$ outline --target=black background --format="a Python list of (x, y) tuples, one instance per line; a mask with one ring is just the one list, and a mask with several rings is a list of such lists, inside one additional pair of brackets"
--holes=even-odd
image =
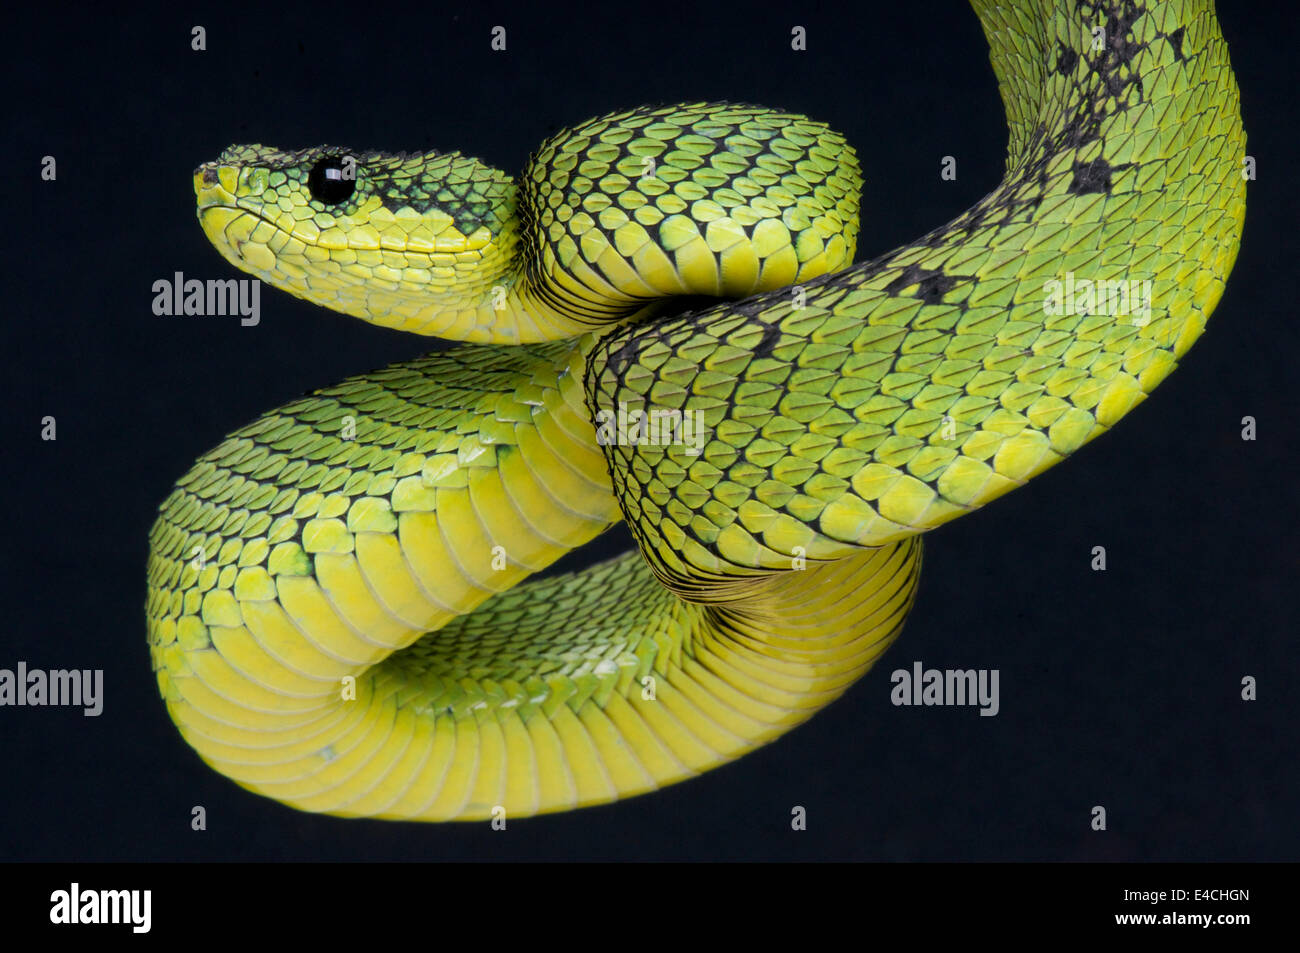
[[(603, 111), (649, 102), (729, 98), (803, 111), (843, 131), (860, 152), (866, 178), (861, 260), (952, 219), (999, 180), (1007, 135), (983, 36), (972, 12), (956, 2), (921, 1), (875, 7), (627, 5), (579, 13), (544, 4), (527, 13), (472, 4), (429, 4), (419, 13), (366, 4), (219, 6), (99, 15), (29, 8), (8, 23), (5, 242), (6, 503), (0, 666), (104, 668), (106, 707), (98, 719), (71, 709), (0, 708), (0, 860), (512, 859), (1249, 860), (1297, 858), (1300, 779), (1296, 763), (1295, 594), (1295, 249), (1294, 24), (1287, 6), (1223, 2), (1220, 16), (1242, 92), (1249, 150), (1258, 160), (1240, 257), (1207, 332), (1174, 375), (1112, 433), (996, 505), (930, 534), (918, 603), (897, 646), (843, 698), (777, 742), (699, 779), (623, 803), (489, 829), (486, 824), (414, 825), (308, 816), (244, 791), (203, 765), (170, 724), (150, 670), (143, 615), (146, 538), (157, 505), (194, 458), (242, 423), (306, 391), (441, 345), (335, 315), (264, 286), (261, 325), (245, 329), (236, 317), (154, 317), (155, 279), (233, 277), (195, 222), (191, 170), (232, 142), (465, 151), (510, 171), (550, 132)], [(983, 719), (971, 708), (893, 708), (889, 673), (912, 664), (1001, 670), (1001, 714)], [(791, 25), (807, 27), (808, 51), (790, 51)], [(1107, 807), (1109, 831), (1090, 830), (1091, 806)], [(508, 51), (490, 51), (489, 30), (507, 26)], [(1243, 675), (1259, 679), (1259, 701), (1240, 700)], [(808, 831), (790, 831), (791, 806), (808, 809)], [(57, 182), (39, 181), (43, 155), (58, 159)], [(57, 442), (39, 440), (42, 416), (57, 417)], [(957, 157), (957, 181), (939, 180), (942, 156)], [(1242, 416), (1258, 418), (1259, 440), (1241, 440)], [(1095, 545), (1107, 547), (1109, 571), (1090, 571)], [(192, 806), (207, 808), (208, 830), (190, 831)], [(207, 51), (190, 50), (192, 25), (207, 28)]]

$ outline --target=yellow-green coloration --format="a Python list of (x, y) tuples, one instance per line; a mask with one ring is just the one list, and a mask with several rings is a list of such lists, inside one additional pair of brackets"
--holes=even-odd
[[(153, 662), (170, 715), (204, 760), (242, 785), (301, 809), (344, 815), (437, 820), (551, 812), (638, 794), (705, 771), (776, 737), (839, 695), (890, 645), (911, 606), (920, 565), (920, 534), (1023, 484), (1114, 424), (1163, 380), (1205, 327), (1236, 256), (1244, 212), (1244, 133), (1226, 49), (1208, 0), (977, 2), (1012, 133), (1004, 182), (966, 214), (909, 245), (855, 266), (857, 162), (839, 136), (811, 120), (745, 107), (701, 104), (636, 111), (585, 123), (547, 142), (517, 183), (467, 158), (358, 156), (355, 192), (328, 207), (312, 197), (310, 171), (333, 150), (234, 149), (195, 175), (201, 223), (233, 263), (293, 293), (367, 320), (478, 343), (350, 379), (261, 417), (202, 458), (165, 501), (151, 536), (148, 613)], [(598, 443), (594, 421), (618, 408), (699, 415), (703, 441)], [(522, 582), (623, 516), (642, 550), (574, 574)], [(1062, 308), (1049, 289), (1064, 282), (1124, 282), (1139, 307)], [(677, 294), (747, 297), (668, 318), (654, 301)]]
[[(839, 134), (802, 116), (727, 104), (698, 104), (639, 110), (591, 120), (544, 143), (518, 182), (474, 159), (453, 155), (388, 156), (326, 147), (287, 153), (260, 146), (235, 146), (194, 173), (200, 220), (211, 242), (236, 266), (314, 303), (388, 327), (470, 342), (523, 343), (562, 339), (614, 322), (667, 295), (699, 294), (736, 297), (785, 286), (850, 264), (855, 248), (861, 180), (855, 154)], [(330, 206), (313, 200), (308, 180), (315, 161), (325, 156), (351, 157), (356, 188), (346, 201)]]

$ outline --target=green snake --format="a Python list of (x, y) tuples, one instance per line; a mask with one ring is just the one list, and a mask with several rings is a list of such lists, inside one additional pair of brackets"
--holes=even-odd
[[(547, 140), (517, 179), (457, 153), (393, 154), (235, 146), (194, 172), (199, 221), (208, 238), (234, 266), (311, 302), (383, 325), (467, 343), (328, 386), (256, 419), (199, 459), (166, 499), (150, 535), (147, 612), (152, 664), (171, 719), (204, 761), (242, 786), (304, 811), (426, 821), (516, 817), (609, 802), (696, 776), (778, 737), (842, 694), (893, 642), (914, 600), (923, 533), (1019, 487), (1112, 426), (1158, 385), (1202, 332), (1236, 258), (1245, 211), (1244, 134), (1230, 60), (1210, 0), (975, 0), (1011, 130), (1004, 180), (965, 214), (907, 245), (855, 265), (860, 175), (855, 153), (840, 134), (804, 116), (721, 102), (642, 108), (589, 120)], [(624, 519), (638, 550), (578, 572), (524, 580)]]

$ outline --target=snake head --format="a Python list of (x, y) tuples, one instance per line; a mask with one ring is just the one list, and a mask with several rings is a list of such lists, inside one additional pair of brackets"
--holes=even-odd
[(463, 341), (525, 343), (568, 338), (627, 319), (668, 296), (735, 298), (795, 285), (851, 264), (855, 249), (861, 175), (855, 152), (838, 133), (808, 118), (740, 104), (698, 103), (611, 113), (557, 132), (533, 155), (517, 179), (460, 154), (364, 154), (326, 145), (290, 153), (257, 145), (235, 146), (194, 172), (199, 218), (208, 237), (231, 263), (299, 297), (376, 324)]
[(513, 254), (514, 185), (508, 176), (474, 159), (454, 153), (391, 154), (358, 151), (326, 145), (297, 151), (283, 151), (258, 144), (231, 147), (193, 173), (198, 217), (206, 235), (226, 259), (240, 269), (303, 299), (374, 323), (426, 333), (430, 317), (480, 297), (507, 274)]

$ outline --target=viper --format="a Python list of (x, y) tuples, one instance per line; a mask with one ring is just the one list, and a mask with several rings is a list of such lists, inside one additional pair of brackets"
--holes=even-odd
[[(373, 323), (464, 343), (321, 389), (257, 418), (200, 458), (164, 501), (149, 540), (147, 619), (153, 669), (170, 718), (204, 761), (242, 786), (304, 811), (423, 821), (523, 816), (607, 802), (687, 779), (775, 739), (842, 694), (896, 639), (917, 591), (923, 534), (1022, 485), (1113, 426), (1171, 373), (1217, 306), (1240, 243), (1245, 206), (1244, 135), (1229, 57), (1210, 0), (975, 0), (1010, 127), (1004, 179), (968, 211), (907, 245), (855, 264), (861, 173), (852, 146), (822, 122), (772, 109), (718, 102), (646, 107), (594, 118), (550, 137), (515, 178), (459, 153), (384, 154), (325, 146), (289, 152), (258, 145), (232, 147), (194, 173), (199, 223), (234, 266), (298, 297)], [(623, 520), (637, 548), (586, 570), (527, 579)]]

